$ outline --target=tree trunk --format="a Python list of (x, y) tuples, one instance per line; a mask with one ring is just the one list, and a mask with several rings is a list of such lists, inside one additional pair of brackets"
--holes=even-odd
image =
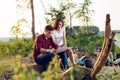
[(114, 40), (115, 33), (113, 31), (111, 34), (110, 20), (110, 16), (108, 13), (106, 16), (106, 20), (105, 31), (104, 40), (101, 53), (100, 54), (93, 68), (92, 69), (90, 76), (90, 80), (95, 80), (96, 77), (95, 77), (98, 72), (99, 74), (99, 72), (101, 69), (103, 65), (104, 65), (110, 50), (111, 50), (112, 45)]
[(35, 20), (34, 13), (34, 7), (33, 0), (31, 0), (31, 6), (32, 18), (32, 30), (31, 28), (32, 36), (33, 40), (34, 40), (36, 36), (35, 33), (35, 22), (34, 18)]

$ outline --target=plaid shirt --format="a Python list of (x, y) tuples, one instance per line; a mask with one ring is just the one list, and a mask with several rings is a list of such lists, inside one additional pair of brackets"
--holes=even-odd
[(53, 48), (57, 49), (58, 47), (58, 45), (53, 42), (52, 38), (50, 38), (46, 39), (44, 34), (40, 34), (42, 35), (37, 36), (36, 40), (35, 40), (33, 54), (33, 58), (35, 58), (41, 53), (40, 50), (41, 48), (48, 49)]

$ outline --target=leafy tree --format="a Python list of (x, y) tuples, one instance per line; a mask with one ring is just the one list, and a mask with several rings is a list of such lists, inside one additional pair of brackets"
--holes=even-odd
[(83, 25), (87, 26), (88, 24), (91, 20), (90, 19), (90, 15), (93, 14), (91, 13), (95, 11), (89, 9), (90, 5), (92, 4), (91, 0), (84, 0), (84, 2), (80, 4), (79, 8), (75, 11), (76, 17), (80, 19), (83, 23)]
[[(70, 24), (69, 27), (72, 27), (72, 20), (75, 16), (76, 17), (82, 21), (83, 23), (83, 25), (88, 25), (88, 24), (90, 21), (90, 16), (92, 13), (94, 11), (89, 9), (89, 8), (92, 3), (90, 0), (84, 0), (83, 3), (79, 4), (81, 6), (79, 6), (71, 0), (67, 0), (65, 1), (61, 0), (61, 1), (58, 0), (58, 5), (59, 3), (58, 7), (60, 7), (58, 9), (54, 7), (50, 6), (49, 12), (45, 13), (50, 16), (49, 20), (47, 17), (46, 19), (47, 23), (50, 23), (51, 24), (53, 20), (54, 22), (55, 18), (60, 18), (65, 20), (66, 19), (66, 21), (63, 21), (67, 23), (68, 23), (67, 19), (69, 19)], [(66, 16), (67, 14), (67, 18)]]
[(72, 35), (67, 35), (67, 42), (68, 46), (78, 47), (82, 49), (82, 50), (87, 52), (88, 53), (92, 53), (93, 52), (95, 47), (102, 46), (104, 36), (101, 36), (97, 34), (96, 34), (92, 32), (96, 32), (94, 30), (96, 29), (92, 29), (94, 31), (91, 31), (92, 30), (88, 28), (92, 28), (90, 27), (81, 26), (80, 28), (79, 26), (79, 29), (76, 34), (77, 35), (71, 36)]
[(67, 3), (64, 1), (65, 2), (62, 1), (57, 3), (59, 3), (58, 7), (59, 5), (59, 8), (58, 9), (52, 6), (50, 6), (50, 9), (47, 13), (46, 11), (46, 15), (50, 16), (50, 20), (49, 18), (46, 18), (46, 22), (50, 24), (57, 18), (59, 18), (65, 20), (66, 18), (67, 13), (69, 9), (74, 7), (76, 5), (73, 3)]
[(11, 32), (16, 38), (17, 40), (19, 36), (22, 36), (24, 39), (28, 34), (29, 36), (29, 32), (25, 32), (21, 30), (23, 29), (20, 29), (25, 26), (29, 26), (27, 23), (26, 19), (22, 19), (18, 20), (19, 21), (15, 24), (17, 25), (13, 25), (10, 31), (11, 31)]
[(98, 34), (100, 31), (98, 27), (94, 26), (90, 26), (86, 27), (88, 28), (90, 32), (94, 34)]

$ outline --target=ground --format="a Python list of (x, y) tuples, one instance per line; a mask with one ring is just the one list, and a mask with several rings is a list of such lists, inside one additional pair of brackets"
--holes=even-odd
[[(101, 70), (97, 75), (97, 79), (100, 80), (120, 80), (120, 67), (118, 66), (103, 66)], [(9, 64), (12, 64), (14, 61), (13, 62), (11, 58), (8, 59), (8, 57), (6, 61), (6, 59), (2, 60), (0, 60), (1, 63), (0, 64), (1, 65), (0, 68), (1, 69), (0, 72), (0, 80), (2, 79), (7, 80), (11, 78), (15, 73), (13, 72), (11, 68), (9, 68)], [(38, 65), (35, 64), (31, 57), (23, 57), (25, 58), (21, 57), (19, 59), (17, 58), (16, 57), (17, 61), (16, 59), (17, 65), (18, 65), (22, 66), (24, 69), (24, 65), (21, 64), (21, 63), (25, 64), (23, 63), (27, 63), (27, 66), (30, 66), (27, 68), (31, 69), (35, 69), (34, 70), (40, 73), (42, 72), (42, 67)], [(78, 71), (77, 70), (78, 74), (81, 74), (80, 72), (82, 71), (79, 69), (77, 69)], [(78, 78), (79, 75), (76, 74)], [(2, 64), (5, 63), (5, 65)], [(23, 69), (21, 68), (20, 68), (21, 70)], [(20, 64), (19, 63), (17, 62), (20, 62)], [(82, 74), (83, 75), (83, 72)]]

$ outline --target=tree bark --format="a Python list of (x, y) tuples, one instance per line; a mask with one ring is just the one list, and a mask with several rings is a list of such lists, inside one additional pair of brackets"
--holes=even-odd
[(99, 56), (93, 68), (92, 69), (90, 76), (90, 80), (94, 80), (97, 78), (95, 77), (98, 72), (99, 74), (99, 72), (104, 64), (105, 64), (105, 62), (107, 58), (107, 56), (108, 56), (112, 46), (114, 39), (115, 33), (113, 32), (111, 33), (110, 19), (110, 15), (108, 14), (107, 13), (106, 18), (105, 31), (104, 40), (102, 48), (102, 51), (101, 51)]
[(36, 36), (35, 33), (35, 22), (34, 18), (35, 20), (34, 13), (34, 7), (33, 0), (31, 0), (31, 6), (32, 18), (32, 29), (31, 27), (32, 36), (33, 40), (34, 40)]

